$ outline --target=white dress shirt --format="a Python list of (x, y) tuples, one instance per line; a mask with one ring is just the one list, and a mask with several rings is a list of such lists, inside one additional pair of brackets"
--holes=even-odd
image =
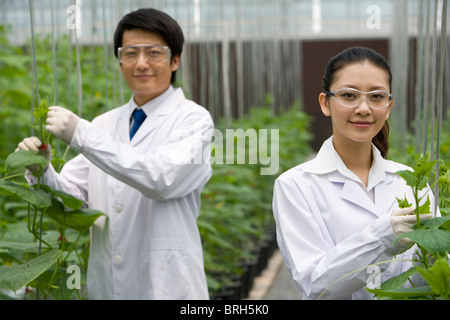
[(91, 229), (91, 243), (88, 270), (88, 294), (90, 299), (209, 299), (203, 261), (203, 255), (200, 236), (196, 223), (200, 208), (200, 195), (203, 187), (211, 177), (212, 171), (209, 161), (211, 136), (213, 129), (213, 123), (209, 113), (206, 109), (185, 98), (182, 90), (170, 87), (166, 93), (142, 106), (148, 116), (130, 142), (129, 136), (130, 116), (135, 106), (133, 98), (123, 106), (109, 111), (90, 122), (81, 119), (71, 142), (71, 147), (81, 153), (66, 164), (59, 175), (50, 165), (45, 175), (45, 181), (54, 188), (68, 192), (86, 201), (90, 207), (104, 212), (107, 216), (99, 217)]
[[(366, 187), (358, 177), (346, 167), (334, 148), (331, 136), (323, 145), (314, 159), (286, 171), (275, 181), (273, 201), (273, 211), (277, 228), (277, 241), (285, 263), (304, 299), (370, 299), (374, 296), (364, 288), (369, 282), (372, 287), (382, 283), (389, 278), (405, 271), (413, 266), (410, 261), (399, 261), (412, 259), (416, 246), (406, 251), (407, 247), (398, 241), (393, 245), (394, 236), (390, 222), (390, 216), (393, 210), (398, 207), (396, 197), (402, 198), (406, 195), (410, 203), (414, 203), (414, 197), (410, 188), (400, 176), (393, 173), (410, 168), (401, 164), (383, 159), (378, 149), (372, 145), (373, 162)], [(363, 268), (373, 264), (393, 259), (397, 261), (378, 264), (382, 276), (373, 278), (374, 268)], [(430, 201), (434, 204), (434, 198), (430, 191)]]

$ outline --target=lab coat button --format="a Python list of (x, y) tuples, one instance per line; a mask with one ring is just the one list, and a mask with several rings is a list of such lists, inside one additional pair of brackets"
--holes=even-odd
[(120, 262), (121, 258), (120, 255), (115, 255), (114, 258), (115, 263), (116, 262)]
[(116, 208), (116, 212), (119, 213), (122, 211), (122, 206), (121, 205), (117, 205)]

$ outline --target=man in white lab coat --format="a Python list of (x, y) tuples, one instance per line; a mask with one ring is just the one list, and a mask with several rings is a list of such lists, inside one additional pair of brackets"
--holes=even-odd
[[(54, 188), (68, 192), (86, 201), (90, 206), (107, 214), (97, 220), (91, 230), (91, 244), (87, 279), (89, 299), (209, 299), (203, 261), (201, 241), (196, 222), (199, 213), (201, 190), (210, 178), (212, 171), (209, 161), (209, 147), (214, 124), (206, 109), (185, 98), (183, 90), (172, 88), (184, 41), (183, 34), (178, 24), (165, 13), (152, 9), (140, 9), (125, 16), (118, 24), (114, 38), (116, 54), (120, 62), (120, 69), (127, 84), (133, 92), (133, 96), (127, 104), (101, 115), (90, 122), (61, 107), (50, 107), (47, 119), (47, 130), (81, 153), (66, 164), (59, 175), (50, 164), (45, 172), (44, 181)], [(20, 142), (18, 150), (37, 150), (42, 144), (36, 137), (32, 137)], [(139, 119), (134, 114), (135, 109), (144, 111), (144, 119)], [(143, 123), (133, 137), (134, 125), (139, 122)], [(29, 171), (27, 177), (31, 183), (35, 179)], [(47, 149), (46, 155), (50, 157), (51, 151)]]

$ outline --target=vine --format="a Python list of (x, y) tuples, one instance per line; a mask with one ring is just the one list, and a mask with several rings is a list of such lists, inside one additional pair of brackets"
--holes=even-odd
[[(394, 239), (394, 243), (403, 238), (408, 238), (417, 244), (416, 254), (418, 259), (413, 260), (414, 266), (401, 274), (393, 277), (384, 282), (379, 288), (365, 288), (368, 292), (373, 293), (376, 298), (387, 300), (413, 300), (417, 299), (426, 300), (448, 300), (450, 296), (450, 269), (448, 257), (450, 250), (450, 218), (449, 211), (450, 199), (448, 195), (450, 188), (450, 169), (442, 160), (440, 168), (439, 177), (429, 188), (429, 181), (432, 176), (432, 172), (437, 160), (429, 161), (423, 155), (416, 155), (416, 165), (413, 167), (413, 171), (405, 170), (395, 173), (401, 176), (412, 189), (414, 197), (416, 221), (412, 231), (403, 234)], [(441, 215), (421, 222), (420, 214), (431, 213), (430, 202), (428, 192), (438, 183), (442, 196), (439, 202)], [(319, 295), (318, 300), (334, 285), (351, 275), (373, 266), (394, 262), (411, 261), (394, 259), (380, 262), (359, 268), (343, 276), (331, 284)], [(420, 275), (425, 284), (419, 287), (414, 284), (410, 277), (416, 274)], [(412, 207), (412, 205), (406, 197), (397, 199), (400, 208)], [(427, 192), (420, 196), (418, 192), (427, 187)], [(408, 288), (403, 286), (408, 281), (412, 287)]]
[[(47, 149), (51, 134), (44, 131), (44, 124), (48, 110), (47, 99), (42, 99), (32, 112), (36, 122), (35, 126), (43, 143), (37, 152), (21, 150), (11, 153), (5, 161), (5, 176), (0, 181), (0, 194), (17, 197), (26, 203), (27, 213), (26, 220), (26, 228), (33, 237), (33, 242), (16, 242), (0, 239), (0, 252), (5, 252), (13, 262), (9, 265), (0, 266), (0, 287), (15, 292), (25, 287), (36, 289), (36, 299), (40, 299), (39, 293), (44, 292), (43, 300), (50, 296), (66, 299), (73, 295), (66, 290), (64, 280), (65, 276), (64, 269), (68, 268), (69, 261), (84, 265), (79, 250), (83, 250), (83, 244), (78, 243), (82, 240), (86, 243), (88, 238), (83, 236), (97, 218), (104, 214), (100, 211), (83, 208), (84, 202), (62, 191), (53, 189), (44, 183), (44, 172), (50, 161), (43, 155)], [(23, 169), (32, 168), (38, 182), (31, 187), (13, 179), (23, 175)], [(16, 257), (16, 249), (23, 252), (23, 260)], [(75, 290), (76, 294), (79, 298), (83, 297), (79, 290)], [(59, 233), (59, 237), (50, 237), (55, 231)], [(47, 225), (44, 231), (44, 221)]]
[[(441, 163), (438, 179), (428, 188), (429, 183), (432, 176), (432, 172), (437, 160), (430, 161), (424, 156), (416, 155), (416, 164), (413, 171), (406, 170), (396, 173), (404, 179), (413, 192), (417, 222), (412, 231), (402, 234), (395, 239), (394, 243), (402, 238), (408, 238), (416, 243), (418, 248), (416, 252), (418, 259), (414, 260), (414, 267), (397, 276), (390, 279), (383, 283), (379, 289), (366, 289), (380, 299), (449, 299), (450, 269), (448, 258), (450, 250), (450, 216), (447, 216), (450, 199), (443, 196), (440, 202), (442, 216), (437, 216), (420, 222), (420, 214), (431, 213), (430, 202), (428, 192), (433, 189), (434, 185), (438, 184), (442, 192), (450, 190), (450, 170), (445, 163)], [(417, 273), (421, 276), (425, 284), (419, 287), (415, 286), (410, 277)], [(400, 207), (408, 207), (412, 205), (406, 198), (397, 199)], [(412, 288), (403, 287), (406, 281), (410, 281)], [(425, 187), (428, 191), (420, 196), (419, 194)]]

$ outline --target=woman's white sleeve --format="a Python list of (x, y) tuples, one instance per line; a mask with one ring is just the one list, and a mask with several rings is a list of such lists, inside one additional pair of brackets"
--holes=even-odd
[[(346, 299), (354, 292), (366, 286), (368, 274), (365, 270), (356, 271), (376, 262), (392, 259), (392, 256), (406, 250), (403, 244), (392, 246), (392, 242), (395, 238), (390, 225), (390, 215), (382, 216), (369, 225), (360, 232), (355, 234), (335, 245), (331, 239), (327, 229), (320, 217), (312, 212), (308, 199), (313, 199), (312, 195), (302, 194), (297, 187), (292, 185), (289, 180), (277, 179), (274, 188), (273, 209), (277, 227), (277, 236), (278, 244), (284, 260), (302, 294), (304, 299)], [(345, 276), (345, 281), (338, 280)]]

